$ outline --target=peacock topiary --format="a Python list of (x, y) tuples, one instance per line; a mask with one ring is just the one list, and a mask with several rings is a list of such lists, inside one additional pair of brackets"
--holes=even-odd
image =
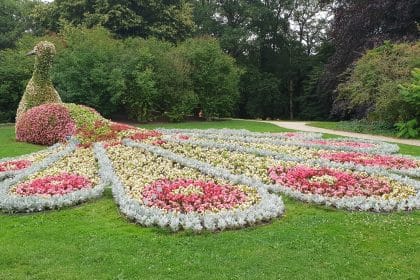
[(126, 135), (125, 130), (135, 131), (136, 127), (115, 123), (101, 116), (98, 112), (93, 109), (83, 105), (68, 103), (62, 103), (60, 96), (53, 86), (50, 76), (53, 58), (56, 52), (54, 44), (46, 41), (42, 41), (37, 44), (32, 51), (27, 54), (36, 54), (35, 65), (33, 75), (28, 84), (18, 107), (16, 119), (16, 139), (19, 141), (45, 145), (50, 145), (61, 141), (65, 141), (70, 135), (79, 140), (81, 145), (87, 146), (95, 142), (113, 139), (117, 139), (123, 135)]

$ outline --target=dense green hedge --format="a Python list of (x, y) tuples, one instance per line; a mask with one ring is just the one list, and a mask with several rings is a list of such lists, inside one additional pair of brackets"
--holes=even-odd
[(117, 40), (104, 28), (86, 29), (82, 28), (66, 27), (59, 35), (43, 37), (24, 36), (17, 44), (17, 48), (0, 51), (0, 123), (13, 121), (18, 102), (31, 75), (33, 67), (33, 59), (23, 55), (41, 40), (49, 40), (56, 44), (57, 52), (52, 73), (53, 82), (64, 102), (70, 102), (88, 105), (96, 109), (104, 115), (109, 117), (116, 114), (129, 115), (132, 119), (142, 121), (165, 117), (171, 120), (178, 121), (201, 110), (206, 118), (230, 116), (235, 108), (238, 97), (239, 70), (235, 64), (233, 59), (224, 53), (215, 39), (207, 38), (190, 39), (176, 46), (170, 43), (154, 39), (136, 39)]

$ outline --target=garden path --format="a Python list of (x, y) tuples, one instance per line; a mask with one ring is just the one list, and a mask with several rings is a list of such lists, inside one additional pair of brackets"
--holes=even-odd
[(262, 121), (264, 122), (271, 123), (284, 128), (297, 130), (311, 132), (318, 132), (323, 133), (334, 134), (347, 137), (352, 137), (372, 140), (376, 140), (404, 144), (418, 146), (420, 146), (420, 140), (410, 139), (404, 139), (389, 137), (378, 135), (365, 134), (352, 132), (343, 131), (307, 126), (308, 122), (294, 121)]

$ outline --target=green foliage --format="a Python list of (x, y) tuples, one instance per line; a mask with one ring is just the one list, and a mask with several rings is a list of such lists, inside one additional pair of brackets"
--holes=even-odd
[(29, 25), (29, 19), (28, 14), (33, 5), (32, 1), (26, 0), (2, 0), (0, 3), (0, 50), (2, 49), (14, 47), (16, 42), (25, 32)]
[(186, 58), (186, 60), (191, 66), (190, 78), (192, 82), (194, 92), (198, 98), (199, 106), (206, 118), (221, 117), (230, 116), (233, 112), (237, 103), (239, 96), (238, 86), (240, 73), (233, 58), (223, 53), (216, 39), (208, 38), (200, 38), (196, 39), (190, 39), (179, 45), (181, 54)]
[(53, 80), (64, 102), (70, 102), (82, 104), (98, 109), (104, 116), (109, 116), (114, 113), (119, 109), (117, 96), (121, 95), (125, 89), (125, 82), (123, 74), (123, 63), (119, 60), (122, 45), (119, 41), (112, 39), (108, 31), (103, 28), (85, 29), (81, 29), (70, 27), (66, 27), (62, 35), (65, 39), (66, 47), (59, 54), (54, 64), (53, 75)]
[(145, 38), (152, 36), (163, 39), (172, 41), (176, 41), (184, 39), (191, 33), (194, 28), (194, 23), (192, 19), (192, 8), (188, 1), (183, 0), (165, 1), (160, 0), (144, 1), (133, 1), (129, 0), (109, 1), (98, 0), (86, 1), (62, 0), (56, 0), (51, 3), (40, 3), (33, 12), (32, 15), (37, 30), (46, 30), (59, 32), (61, 21), (74, 26), (82, 26), (90, 28), (101, 25), (120, 37), (139, 36)]
[(348, 109), (356, 112), (358, 118), (366, 117), (371, 120), (380, 120), (392, 124), (400, 120), (405, 120), (409, 119), (412, 113), (409, 109), (402, 95), (398, 94), (398, 85), (409, 81), (410, 77), (410, 71), (415, 67), (420, 67), (420, 42), (413, 44), (398, 44), (394, 45), (389, 43), (369, 51), (357, 62), (351, 72), (348, 80), (344, 83), (339, 85), (338, 90), (340, 99), (348, 101), (350, 105)]
[(412, 72), (412, 82), (404, 86), (400, 84), (400, 93), (404, 101), (411, 107), (413, 114), (416, 117), (406, 122), (402, 122), (395, 124), (399, 131), (398, 136), (401, 137), (417, 138), (420, 134), (420, 86), (420, 68), (415, 68)]
[(397, 135), (398, 137), (415, 138), (419, 136), (420, 134), (420, 127), (418, 123), (417, 119), (413, 119), (406, 122), (400, 122), (395, 124), (395, 125), (398, 130), (399, 131)]

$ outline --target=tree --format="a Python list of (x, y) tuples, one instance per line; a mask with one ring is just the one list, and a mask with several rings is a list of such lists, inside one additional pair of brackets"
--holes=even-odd
[(52, 31), (58, 32), (60, 27), (59, 22), (65, 22), (75, 26), (84, 26), (90, 28), (98, 25), (102, 25), (114, 33), (121, 37), (139, 36), (145, 38), (151, 36), (171, 41), (177, 41), (187, 38), (195, 27), (192, 18), (192, 8), (188, 1), (184, 0), (166, 1), (159, 0), (145, 1), (118, 0), (108, 0), (104, 1), (100, 0), (85, 1), (81, 0), (55, 0), (54, 2), (46, 4), (42, 4), (33, 12), (33, 17), (38, 25), (38, 29), (42, 28)]
[(2, 0), (0, 3), (0, 49), (10, 48), (15, 46), (15, 42), (22, 36), (25, 30), (29, 28), (29, 21), (28, 14), (32, 6), (32, 2), (28, 0)]

